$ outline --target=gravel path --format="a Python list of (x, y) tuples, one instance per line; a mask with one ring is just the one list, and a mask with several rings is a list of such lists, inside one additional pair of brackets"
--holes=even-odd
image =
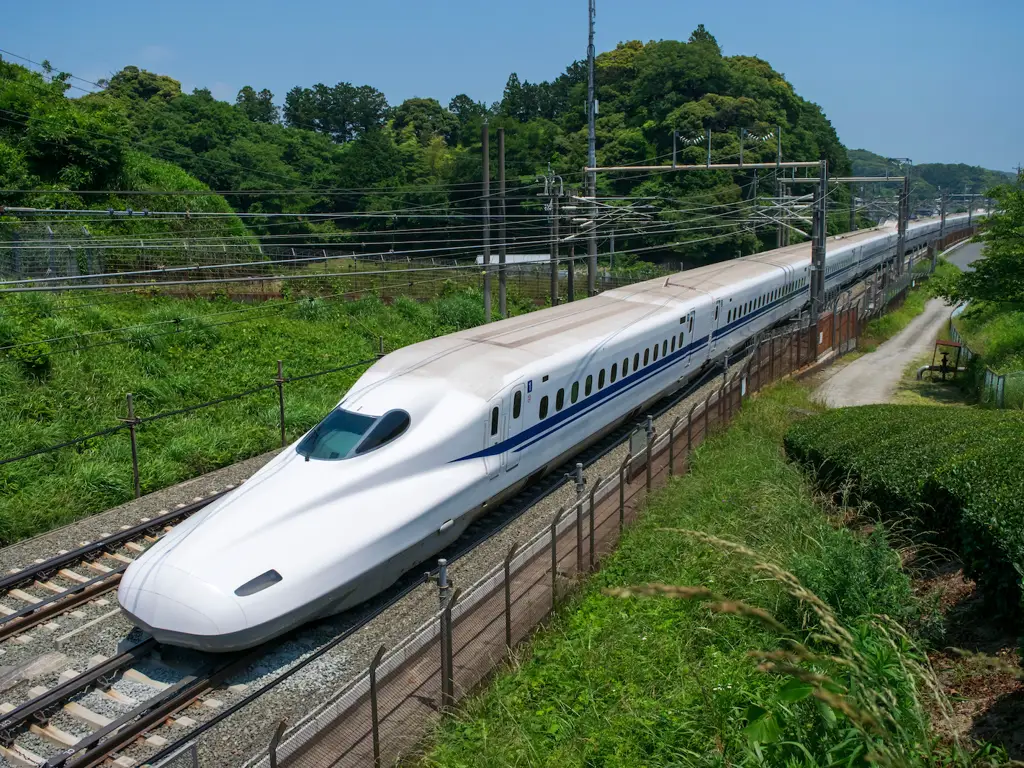
[(840, 407), (889, 402), (894, 395), (907, 365), (930, 350), (938, 333), (948, 321), (950, 308), (942, 299), (932, 299), (926, 305), (924, 312), (913, 320), (902, 332), (880, 345), (876, 351), (865, 355), (844, 366), (832, 368), (830, 376), (815, 390), (814, 398), (830, 407)]

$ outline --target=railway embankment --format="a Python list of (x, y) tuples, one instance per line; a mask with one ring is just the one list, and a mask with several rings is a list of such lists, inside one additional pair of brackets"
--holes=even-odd
[(901, 560), (911, 545), (869, 517), (867, 511), (818, 493), (812, 479), (786, 458), (781, 445), (790, 426), (821, 410), (804, 386), (788, 382), (753, 398), (730, 428), (705, 442), (691, 457), (691, 471), (649, 498), (646, 509), (593, 579), (488, 688), (468, 700), (459, 716), (441, 723), (426, 751), (423, 765), (598, 764), (771, 764), (843, 762), (869, 751), (898, 765), (921, 765), (937, 756), (966, 764), (995, 764), (1003, 753), (998, 746), (976, 754), (969, 731), (958, 730), (948, 693), (932, 671), (925, 649), (945, 620), (941, 606), (917, 593), (917, 584)]

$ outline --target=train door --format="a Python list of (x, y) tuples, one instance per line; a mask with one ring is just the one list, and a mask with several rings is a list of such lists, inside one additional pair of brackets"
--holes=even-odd
[(692, 310), (682, 318), (682, 322), (680, 327), (682, 331), (682, 336), (681, 346), (684, 348), (689, 348), (687, 352), (680, 357), (685, 367), (689, 367), (689, 360), (693, 352), (692, 345), (694, 341), (695, 314), (695, 310)]
[(505, 415), (501, 396), (491, 400), (488, 406), (485, 424), (485, 450), (484, 459), (486, 472), (489, 477), (497, 476), (501, 463), (501, 454), (490, 454), (485, 451), (492, 449), (502, 441), (502, 425)]
[(712, 354), (716, 351), (719, 339), (718, 332), (719, 328), (725, 326), (724, 309), (722, 300), (717, 300), (714, 305), (714, 311), (709, 332), (710, 336), (710, 340), (709, 349)]
[[(522, 431), (525, 418), (525, 386), (522, 382), (511, 388), (507, 398), (505, 408), (507, 416), (506, 421), (505, 440), (510, 441)], [(504, 454), (505, 471), (509, 471), (518, 466), (521, 453), (515, 450), (517, 446), (511, 443)]]

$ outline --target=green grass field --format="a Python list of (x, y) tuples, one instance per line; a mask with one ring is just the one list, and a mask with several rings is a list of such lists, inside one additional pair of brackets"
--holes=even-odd
[[(144, 295), (103, 295), (57, 299), (35, 294), (0, 298), (0, 347), (55, 337), (76, 336), (60, 341), (14, 347), (0, 352), (0, 460), (113, 426), (126, 415), (125, 393), (133, 393), (137, 416), (144, 416), (192, 405), (269, 383), (276, 374), (276, 360), (283, 360), (285, 376), (295, 376), (373, 358), (381, 336), (388, 350), (483, 322), (481, 295), (457, 290), (440, 299), (425, 304), (401, 299), (388, 306), (371, 296), (355, 302), (323, 300), (277, 301), (248, 305), (219, 300), (161, 298)], [(126, 432), (0, 467), (0, 544), (7, 544), (116, 505), (132, 497), (130, 445)], [(153, 491), (279, 446), (277, 393), (273, 390), (141, 427), (139, 437), (142, 492)], [(358, 368), (286, 386), (286, 427), (292, 439), (313, 425), (339, 400), (364, 369)]]
[[(937, 743), (929, 734), (929, 685), (933, 682), (921, 652), (895, 622), (915, 626), (924, 615), (881, 526), (870, 534), (851, 531), (820, 505), (800, 468), (787, 462), (781, 449), (782, 436), (795, 419), (817, 408), (799, 385), (788, 384), (772, 388), (748, 403), (733, 426), (698, 449), (689, 473), (653, 495), (645, 512), (580, 596), (564, 607), (503, 674), (439, 726), (421, 761), (424, 766), (560, 766), (827, 766), (876, 764), (918, 766), (967, 764), (970, 760), (953, 745)], [(653, 591), (655, 596), (622, 596)]]

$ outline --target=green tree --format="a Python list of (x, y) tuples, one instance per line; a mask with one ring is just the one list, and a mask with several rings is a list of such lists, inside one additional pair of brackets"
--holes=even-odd
[(435, 137), (443, 138), (447, 143), (452, 143), (457, 134), (460, 123), (458, 118), (440, 105), (436, 99), (428, 98), (410, 98), (394, 109), (392, 113), (393, 127), (398, 133), (409, 129), (421, 144), (426, 145)]
[(273, 124), (279, 122), (279, 109), (273, 102), (273, 93), (266, 89), (257, 92), (251, 86), (246, 85), (238, 93), (236, 97), (236, 106), (253, 122)]
[(940, 286), (940, 292), (953, 302), (963, 301), (1005, 303), (1024, 303), (1024, 173), (1021, 173), (1013, 185), (1004, 185), (989, 191), (988, 195), (995, 199), (997, 210), (990, 217), (980, 237), (984, 244), (984, 259), (975, 262), (973, 271), (960, 274)]

